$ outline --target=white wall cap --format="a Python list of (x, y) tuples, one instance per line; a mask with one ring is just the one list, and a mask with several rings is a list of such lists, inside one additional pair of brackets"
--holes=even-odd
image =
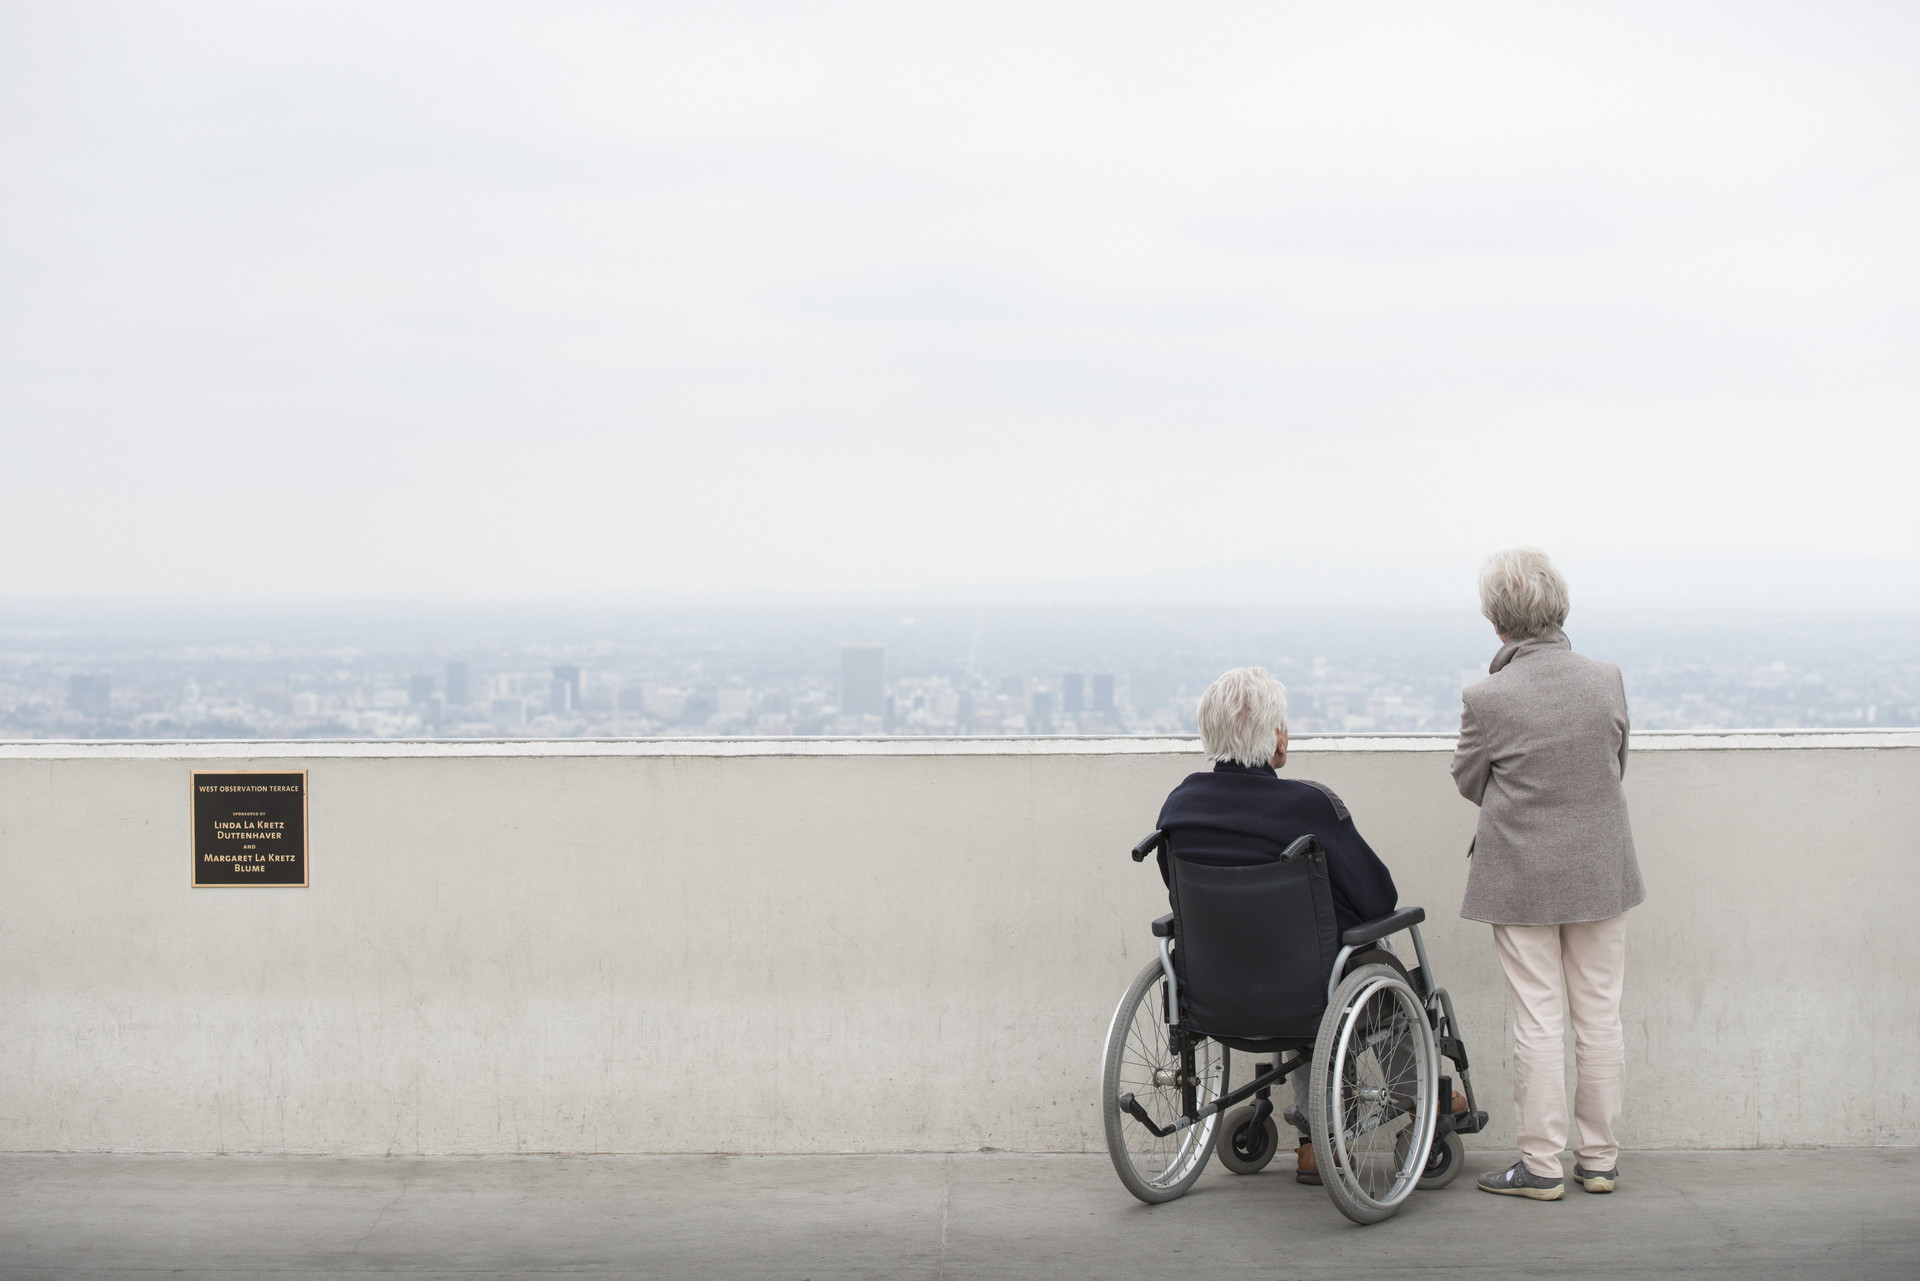
[[(580, 739), (346, 740), (342, 739), (138, 741), (124, 740), (0, 740), (0, 760), (129, 759), (178, 759), (182, 760), (583, 757), (950, 756), (1200, 755), (1197, 736), (1023, 737), (713, 738)], [(1920, 729), (1850, 729), (1838, 730), (1637, 731), (1631, 738), (1632, 751), (1681, 751), (1783, 749), (1920, 749)], [(1449, 733), (1303, 735), (1292, 740), (1291, 750), (1298, 754), (1330, 752), (1452, 752), (1456, 736)]]

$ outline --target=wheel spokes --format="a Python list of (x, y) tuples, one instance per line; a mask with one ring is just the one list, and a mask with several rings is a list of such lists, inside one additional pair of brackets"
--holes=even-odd
[(1334, 1126), (1336, 1176), (1377, 1206), (1384, 1206), (1420, 1176), (1409, 1151), (1419, 1132), (1420, 1071), (1424, 1057), (1414, 1033), (1403, 995), (1395, 985), (1383, 985), (1366, 994), (1340, 1026), (1337, 1052), (1331, 1057), (1334, 1070), (1324, 1085), (1338, 1109), (1329, 1109)]
[[(1155, 1122), (1163, 1127), (1180, 1117), (1184, 1094), (1179, 1086), (1156, 1079), (1159, 1073), (1177, 1071), (1180, 1065), (1159, 1012), (1164, 1008), (1164, 984), (1150, 987), (1135, 1008), (1123, 1042), (1120, 1077), (1124, 1087)], [(1128, 1118), (1124, 1121), (1127, 1152), (1147, 1182), (1158, 1186), (1178, 1181), (1191, 1167), (1192, 1160), (1210, 1140), (1211, 1124), (1190, 1126), (1163, 1137)], [(1217, 1096), (1221, 1065), (1219, 1046), (1205, 1041), (1196, 1053), (1197, 1093), (1203, 1103)]]

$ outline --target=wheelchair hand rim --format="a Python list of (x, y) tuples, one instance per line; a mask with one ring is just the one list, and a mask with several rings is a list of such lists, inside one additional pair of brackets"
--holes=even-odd
[[(1426, 1029), (1424, 1007), (1407, 983), (1392, 972), (1372, 977), (1346, 1003), (1325, 1088), (1334, 1091), (1343, 1079), (1347, 1055), (1359, 1013), (1375, 995), (1384, 990), (1394, 994), (1397, 1015), (1418, 1028)], [(1419, 1168), (1396, 1169), (1394, 1181), (1383, 1198), (1374, 1196), (1349, 1179), (1343, 1181), (1349, 1194), (1372, 1210), (1391, 1210), (1405, 1201), (1415, 1188), (1424, 1171), (1424, 1159)], [(1416, 1101), (1418, 1130), (1414, 1139), (1423, 1154), (1431, 1145), (1436, 1122), (1434, 1099)], [(1356, 1170), (1342, 1114), (1339, 1128), (1329, 1127), (1329, 1136), (1333, 1142), (1335, 1163)], [(1429, 1037), (1414, 1035), (1415, 1055), (1426, 1065), (1430, 1094), (1438, 1089)], [(1337, 1171), (1328, 1171), (1324, 1177), (1341, 1178)], [(1420, 1017), (1407, 1020), (1410, 1009)]]
[[(1110, 1114), (1103, 1118), (1111, 1156), (1123, 1182), (1142, 1200), (1157, 1201), (1179, 1196), (1198, 1177), (1213, 1152), (1220, 1114), (1211, 1114), (1169, 1136), (1171, 1148), (1148, 1159), (1155, 1169), (1142, 1169), (1140, 1162), (1146, 1154), (1137, 1150), (1128, 1137), (1138, 1124), (1113, 1108), (1113, 1096), (1121, 1092), (1117, 1077), (1123, 1070), (1139, 1017), (1144, 1012), (1155, 1030), (1164, 1033), (1166, 1026), (1159, 1016), (1159, 992), (1164, 979), (1156, 960), (1138, 975), (1116, 1009), (1103, 1049), (1102, 1105)], [(1197, 1038), (1198, 1101), (1203, 1106), (1221, 1095), (1229, 1069), (1228, 1047), (1210, 1038)], [(1166, 1047), (1137, 1043), (1136, 1066), (1155, 1067), (1165, 1058)], [(1157, 1114), (1167, 1109), (1155, 1107), (1149, 1094), (1135, 1089), (1135, 1097)], [(1159, 1119), (1164, 1125), (1182, 1113), (1177, 1103)], [(1112, 1083), (1107, 1079), (1110, 1067), (1117, 1076)]]

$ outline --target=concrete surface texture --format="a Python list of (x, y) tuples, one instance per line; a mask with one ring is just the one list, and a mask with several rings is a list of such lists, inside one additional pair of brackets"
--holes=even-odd
[(1540, 1203), (1478, 1193), (1471, 1178), (1512, 1155), (1476, 1152), (1451, 1188), (1417, 1194), (1396, 1218), (1359, 1228), (1340, 1216), (1321, 1189), (1295, 1184), (1286, 1155), (1261, 1175), (1237, 1178), (1213, 1166), (1185, 1199), (1151, 1208), (1132, 1200), (1103, 1156), (917, 1155), (839, 1157), (356, 1158), (0, 1156), (7, 1215), (0, 1223), (0, 1274), (10, 1281), (157, 1276), (496, 1278), (543, 1276), (850, 1278), (1256, 1277), (1260, 1278), (1567, 1277), (1913, 1278), (1920, 1269), (1920, 1151), (1627, 1153), (1620, 1191)]
[[(0, 756), (0, 1150), (239, 1153), (1102, 1151), (1095, 1062), (1114, 1001), (1152, 953), (1147, 925), (1166, 905), (1156, 872), (1127, 859), (1171, 785), (1201, 763), (1190, 741), (901, 741), (839, 743), (5, 745)], [(1626, 781), (1650, 899), (1633, 915), (1626, 1006), (1630, 1103), (1619, 1133), (1630, 1149), (1920, 1143), (1920, 734), (1638, 738)], [(1446, 738), (1303, 740), (1286, 772), (1333, 785), (1396, 873), (1404, 901), (1430, 909), (1430, 952), (1457, 999), (1494, 1148), (1511, 1144), (1505, 992), (1487, 928), (1456, 917), (1476, 811), (1452, 791)], [(310, 771), (311, 888), (189, 889), (189, 770), (244, 767)]]

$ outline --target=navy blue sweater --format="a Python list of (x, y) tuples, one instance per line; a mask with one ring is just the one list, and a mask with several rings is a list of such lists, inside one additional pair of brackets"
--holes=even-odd
[[(1340, 931), (1394, 911), (1398, 893), (1389, 871), (1362, 837), (1343, 803), (1331, 790), (1313, 782), (1280, 778), (1271, 766), (1247, 766), (1222, 761), (1209, 773), (1192, 773), (1166, 798), (1157, 825), (1171, 832), (1180, 857), (1216, 865), (1247, 865), (1276, 859), (1287, 844), (1303, 835), (1317, 836), (1327, 852), (1329, 881)], [(1158, 857), (1163, 878), (1168, 876), (1165, 851)]]

